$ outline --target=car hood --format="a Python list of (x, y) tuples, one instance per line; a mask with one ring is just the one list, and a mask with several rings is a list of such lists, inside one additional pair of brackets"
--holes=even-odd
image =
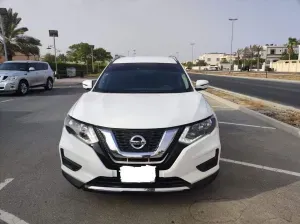
[(82, 95), (80, 99), (75, 103), (69, 112), (70, 116), (81, 121), (98, 126), (113, 128), (134, 129), (164, 128), (182, 125), (204, 119), (213, 114), (212, 110), (201, 93), (195, 92), (168, 94), (123, 94), (105, 93), (89, 92)]

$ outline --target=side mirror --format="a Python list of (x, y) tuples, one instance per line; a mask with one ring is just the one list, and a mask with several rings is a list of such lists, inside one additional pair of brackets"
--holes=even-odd
[(208, 88), (209, 82), (206, 80), (197, 80), (196, 83), (195, 89), (198, 91), (204, 90)]
[(95, 80), (89, 80), (91, 79), (87, 80), (84, 80), (82, 83), (83, 88), (87, 90), (91, 90), (92, 89), (94, 84), (95, 84)]
[(35, 71), (35, 68), (34, 67), (30, 67), (29, 70), (30, 71)]

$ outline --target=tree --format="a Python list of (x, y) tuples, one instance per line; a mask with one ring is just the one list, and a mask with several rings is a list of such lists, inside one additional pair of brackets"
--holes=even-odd
[(195, 65), (198, 66), (205, 66), (208, 64), (203, 60), (198, 60)]
[(91, 47), (88, 43), (84, 43), (82, 42), (80, 43), (71, 45), (70, 47), (69, 45), (69, 51), (67, 51), (67, 57), (68, 57), (70, 61), (79, 62), (79, 61), (88, 63), (87, 62), (88, 59), (91, 58)]
[(296, 38), (289, 37), (288, 40), (287, 46), (288, 50), (289, 60), (291, 60), (291, 55), (295, 54), (294, 53), (294, 46), (295, 48), (298, 44), (298, 42)]
[(221, 63), (225, 64), (229, 63), (226, 58), (222, 58), (221, 61)]
[(105, 49), (101, 48), (97, 48), (93, 50), (93, 54), (95, 62), (96, 61), (102, 61), (102, 62), (111, 60), (112, 58), (111, 53), (106, 51)]
[(237, 52), (238, 66), (239, 68), (241, 56), (243, 55), (244, 51), (243, 49), (238, 49)]
[(43, 57), (43, 61), (45, 61), (49, 63), (54, 63), (55, 61), (55, 56), (49, 53), (48, 53)]
[(253, 45), (252, 48), (253, 51), (255, 56), (256, 56), (257, 62), (257, 71), (259, 71), (260, 63), (260, 59), (261, 53), (263, 49), (263, 47), (259, 45)]
[[(2, 16), (3, 20), (3, 27), (5, 35), (5, 39), (7, 47), (8, 60), (12, 60), (12, 58), (17, 52), (22, 53), (28, 56), (33, 55), (39, 55), (40, 51), (38, 46), (41, 46), (40, 40), (37, 39), (33, 37), (25, 35), (25, 34), (28, 30), (28, 28), (24, 27), (18, 27), (22, 19), (18, 17), (18, 13), (12, 11), (11, 7), (9, 10), (8, 8), (8, 12), (6, 15)], [(0, 40), (1, 49), (3, 49), (3, 36)], [(0, 28), (0, 33), (4, 33), (3, 32)]]
[(67, 62), (67, 58), (65, 54), (59, 54), (57, 57), (57, 61), (60, 62)]
[(187, 64), (187, 68), (191, 69), (193, 67), (193, 63), (190, 61), (185, 64)]

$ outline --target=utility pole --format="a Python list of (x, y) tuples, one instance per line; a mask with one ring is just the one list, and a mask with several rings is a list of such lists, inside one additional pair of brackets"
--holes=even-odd
[[(55, 61), (55, 75), (59, 74), (58, 73), (57, 62), (56, 47), (56, 44), (55, 37), (58, 37), (58, 31), (56, 30), (49, 30), (49, 36), (52, 37), (53, 37), (53, 45), (54, 49)], [(57, 77), (60, 78), (60, 77), (61, 76)]]
[(91, 49), (91, 53), (92, 63), (92, 70), (94, 74), (94, 56), (93, 55), (94, 45), (90, 45)]
[(230, 72), (231, 72), (233, 64), (232, 56), (233, 52), (233, 42), (234, 28), (234, 22), (238, 20), (237, 18), (229, 18), (229, 22), (230, 20), (232, 24), (232, 28), (231, 41), (231, 49), (230, 64)]
[(194, 53), (194, 47), (195, 43), (190, 43), (190, 44), (192, 48), (192, 63), (193, 65)]
[(0, 19), (1, 31), (2, 31), (1, 35), (3, 40), (3, 44), (5, 56), (5, 59), (7, 62), (8, 58), (7, 51), (6, 40), (5, 31), (3, 27), (4, 16), (7, 15), (7, 9), (5, 8), (0, 8)]

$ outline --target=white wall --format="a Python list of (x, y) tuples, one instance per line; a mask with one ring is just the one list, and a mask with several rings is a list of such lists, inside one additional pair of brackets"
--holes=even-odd
[(280, 61), (273, 63), (272, 62), (271, 68), (275, 69), (274, 70), (274, 71), (281, 72), (300, 72), (300, 61), (298, 60), (290, 60), (292, 61), (284, 60), (280, 60)]

